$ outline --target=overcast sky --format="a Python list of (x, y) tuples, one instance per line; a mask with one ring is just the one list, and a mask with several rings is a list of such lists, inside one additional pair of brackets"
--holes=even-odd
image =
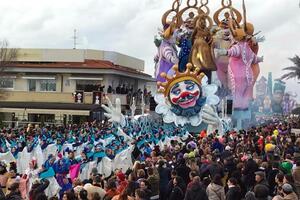
[[(8, 1), (0, 0), (0, 39), (7, 39), (12, 47), (27, 48), (73, 48), (73, 42), (72, 38), (74, 29), (78, 29), (78, 48), (86, 48), (116, 51), (145, 60), (146, 67), (145, 68), (146, 72), (152, 75), (154, 71), (153, 57), (156, 52), (156, 48), (153, 42), (154, 35), (157, 34), (157, 30), (161, 25), (161, 16), (166, 10), (170, 8), (173, 0), (50, 0), (10, 0)], [(265, 61), (261, 66), (262, 74), (267, 76), (267, 72), (272, 71), (274, 78), (280, 77), (282, 73), (281, 69), (292, 64), (288, 59), (296, 54), (300, 55), (300, 15), (299, 0), (246, 0), (247, 8), (247, 17), (255, 26), (257, 31), (260, 30), (267, 39), (261, 46), (259, 55), (264, 55)], [(298, 91), (300, 97), (300, 89), (295, 79), (288, 81), (288, 91)], [(210, 0), (209, 5), (212, 13), (221, 6), (221, 0)], [(241, 9), (241, 0), (233, 0), (234, 7)]]

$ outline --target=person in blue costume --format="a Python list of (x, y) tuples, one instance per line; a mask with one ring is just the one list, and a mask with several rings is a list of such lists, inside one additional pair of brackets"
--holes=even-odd
[(76, 164), (78, 164), (78, 160), (75, 159), (75, 157), (74, 150), (73, 150), (69, 148), (68, 147), (65, 151), (67, 154), (68, 152), (68, 161), (70, 164), (70, 166)]
[(192, 20), (194, 16), (195, 15), (191, 12), (189, 15), (189, 17), (186, 21), (182, 26), (180, 30), (181, 34), (180, 41), (179, 39), (178, 47), (180, 47), (179, 58), (178, 68), (180, 72), (184, 72), (186, 70), (186, 66), (190, 61), (190, 55), (193, 44), (192, 42), (193, 26)]
[(43, 166), (44, 169), (47, 170), (51, 167), (53, 167), (55, 162), (55, 158), (53, 154), (50, 154), (48, 157), (48, 158), (45, 162)]
[(101, 162), (102, 158), (106, 156), (106, 154), (104, 150), (103, 144), (101, 143), (100, 143), (96, 145), (95, 148), (94, 154), (93, 156), (93, 160), (97, 160), (97, 163)]
[(79, 161), (80, 165), (80, 172), (82, 172), (82, 169), (88, 164), (90, 160), (88, 159), (86, 151), (85, 150), (81, 152), (81, 157)]
[(64, 193), (72, 189), (72, 185), (71, 180), (65, 177), (64, 177), (62, 181), (62, 185), (59, 186), (61, 186), (61, 190), (59, 192), (60, 199), (63, 199)]
[(15, 159), (19, 158), (18, 157), (19, 150), (17, 145), (13, 145), (15, 146), (11, 146), (11, 152)]

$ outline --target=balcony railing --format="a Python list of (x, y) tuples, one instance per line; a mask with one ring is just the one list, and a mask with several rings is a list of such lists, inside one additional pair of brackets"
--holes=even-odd
[[(2, 92), (2, 96), (0, 100), (0, 101), (15, 102), (34, 102), (53, 103), (75, 103), (75, 100), (73, 94), (73, 93), (50, 92), (40, 92), (18, 91), (4, 91), (6, 92)], [(106, 94), (106, 95), (114, 105), (116, 98), (120, 98), (121, 102), (121, 105), (127, 105), (130, 103), (130, 99), (127, 98), (127, 95), (113, 94)], [(83, 104), (93, 104), (93, 93), (91, 92), (84, 92), (83, 99)], [(102, 99), (102, 103), (107, 103), (105, 98), (103, 96)]]

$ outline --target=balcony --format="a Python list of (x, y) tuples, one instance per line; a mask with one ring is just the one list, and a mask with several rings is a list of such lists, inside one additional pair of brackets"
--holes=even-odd
[[(2, 96), (0, 101), (5, 102), (34, 102), (53, 103), (75, 103), (75, 101), (72, 93), (50, 92), (39, 92), (19, 91), (4, 91), (1, 96)], [(128, 105), (127, 100), (127, 96), (125, 95), (108, 94), (106, 95), (114, 105), (116, 98), (120, 98), (121, 102), (121, 105)], [(93, 104), (93, 93), (91, 92), (86, 92), (85, 91), (83, 99), (84, 98), (83, 104)], [(105, 97), (104, 99), (103, 97), (101, 102), (106, 103)]]

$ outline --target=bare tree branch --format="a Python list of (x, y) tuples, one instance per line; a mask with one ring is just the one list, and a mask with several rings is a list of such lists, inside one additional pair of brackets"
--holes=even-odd
[[(9, 44), (7, 40), (4, 40), (0, 41), (0, 76), (3, 81), (3, 77), (5, 74), (6, 68), (14, 62), (16, 61), (18, 53), (18, 49), (14, 48), (8, 48)], [(3, 98), (4, 96), (3, 92), (0, 88), (0, 98)]]

